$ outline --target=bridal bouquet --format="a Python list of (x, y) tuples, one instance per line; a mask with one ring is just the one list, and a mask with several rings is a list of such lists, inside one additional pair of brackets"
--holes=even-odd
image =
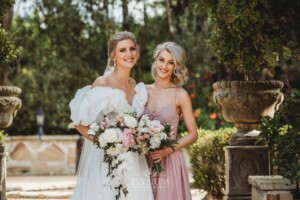
[(137, 113), (135, 112), (131, 112), (118, 115), (115, 119), (113, 119), (107, 116), (104, 116), (103, 120), (97, 123), (90, 124), (90, 129), (88, 130), (88, 134), (93, 136), (93, 141), (96, 146), (104, 150), (104, 162), (108, 164), (108, 172), (107, 176), (111, 177), (111, 186), (117, 190), (116, 200), (118, 199), (123, 195), (127, 195), (128, 191), (124, 184), (124, 172), (130, 169), (130, 164), (132, 163), (130, 154), (127, 152), (137, 152), (138, 148), (137, 144), (135, 140), (137, 131), (138, 122), (136, 117)]
[[(174, 149), (174, 146), (177, 142), (178, 141), (169, 139), (172, 134), (173, 134), (171, 125), (170, 125), (166, 123), (162, 123), (158, 120), (150, 120), (148, 116), (147, 115), (143, 115), (140, 119), (138, 123), (138, 129), (137, 127), (138, 132), (137, 137), (137, 144), (140, 152), (146, 154), (152, 151), (158, 150), (166, 147), (170, 147)], [(151, 169), (152, 172), (162, 172), (164, 169), (161, 163), (159, 162), (154, 162)]]

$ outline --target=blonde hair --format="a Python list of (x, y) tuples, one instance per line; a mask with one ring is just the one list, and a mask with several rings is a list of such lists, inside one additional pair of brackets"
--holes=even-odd
[(185, 65), (186, 59), (186, 53), (184, 49), (181, 46), (174, 42), (164, 42), (166, 43), (158, 44), (156, 48), (153, 55), (155, 60), (153, 64), (152, 65), (152, 75), (154, 79), (155, 80), (157, 72), (156, 71), (156, 67), (155, 67), (157, 59), (161, 51), (165, 50), (170, 53), (172, 54), (173, 58), (175, 61), (175, 65), (174, 72), (172, 76), (172, 80), (175, 84), (180, 86), (184, 84), (186, 81), (188, 77), (187, 76), (188, 71)]
[(123, 32), (118, 32), (110, 36), (107, 46), (108, 48), (108, 58), (107, 67), (114, 67), (114, 62), (113, 57), (115, 53), (116, 47), (118, 43), (118, 42), (129, 39), (132, 40), (136, 47), (137, 48), (138, 56), (139, 58), (139, 49), (136, 40), (135, 36), (133, 33), (125, 31), (121, 31)]

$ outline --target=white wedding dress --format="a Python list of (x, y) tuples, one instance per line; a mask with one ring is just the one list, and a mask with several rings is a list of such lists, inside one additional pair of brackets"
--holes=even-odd
[[(99, 86), (92, 88), (89, 86), (79, 89), (70, 103), (71, 115), (71, 119), (75, 125), (81, 124), (87, 126), (94, 122), (102, 119), (103, 115), (107, 115), (113, 117), (120, 113), (132, 111), (136, 111), (139, 117), (142, 113), (143, 115), (145, 105), (147, 101), (147, 91), (145, 85), (142, 83), (138, 83), (135, 88), (135, 95), (130, 106), (127, 100), (125, 92), (121, 90), (108, 87)], [(110, 178), (107, 176), (108, 168), (107, 164), (103, 162), (103, 157), (104, 153), (102, 149), (99, 149), (94, 145), (89, 140), (85, 139), (81, 156), (77, 177), (77, 185), (72, 196), (71, 200), (114, 200), (117, 193), (116, 190), (110, 187)], [(149, 174), (149, 170), (145, 156), (137, 153), (130, 153), (132, 162), (125, 173), (125, 187), (127, 187), (129, 193), (127, 194), (126, 198), (122, 197), (122, 199), (135, 200), (153, 200), (153, 196)]]

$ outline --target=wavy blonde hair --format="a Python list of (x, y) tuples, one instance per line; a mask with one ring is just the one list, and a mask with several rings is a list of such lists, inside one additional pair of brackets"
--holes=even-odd
[(107, 48), (108, 46), (108, 58), (107, 67), (114, 67), (114, 62), (113, 58), (115, 53), (116, 47), (118, 42), (129, 39), (132, 40), (135, 45), (137, 49), (138, 55), (138, 59), (139, 57), (139, 48), (137, 44), (137, 42), (134, 34), (130, 32), (124, 31), (120, 32), (118, 32), (112, 35), (111, 36), (108, 41)]
[(175, 66), (174, 71), (172, 76), (172, 80), (175, 84), (180, 86), (184, 84), (186, 81), (188, 77), (187, 76), (188, 71), (185, 65), (186, 59), (186, 53), (184, 49), (181, 46), (174, 42), (164, 42), (166, 43), (159, 44), (156, 48), (153, 55), (155, 60), (153, 64), (152, 65), (152, 75), (155, 81), (155, 79), (157, 74), (156, 69), (156, 65), (157, 59), (161, 51), (165, 50), (170, 53), (172, 54), (173, 58), (175, 61)]

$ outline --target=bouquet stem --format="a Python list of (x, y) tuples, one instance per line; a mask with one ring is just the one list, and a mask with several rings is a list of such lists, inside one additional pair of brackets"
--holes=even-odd
[(153, 172), (158, 172), (159, 173), (163, 171), (164, 169), (163, 165), (159, 162), (154, 162), (152, 166), (151, 172), (152, 171)]

